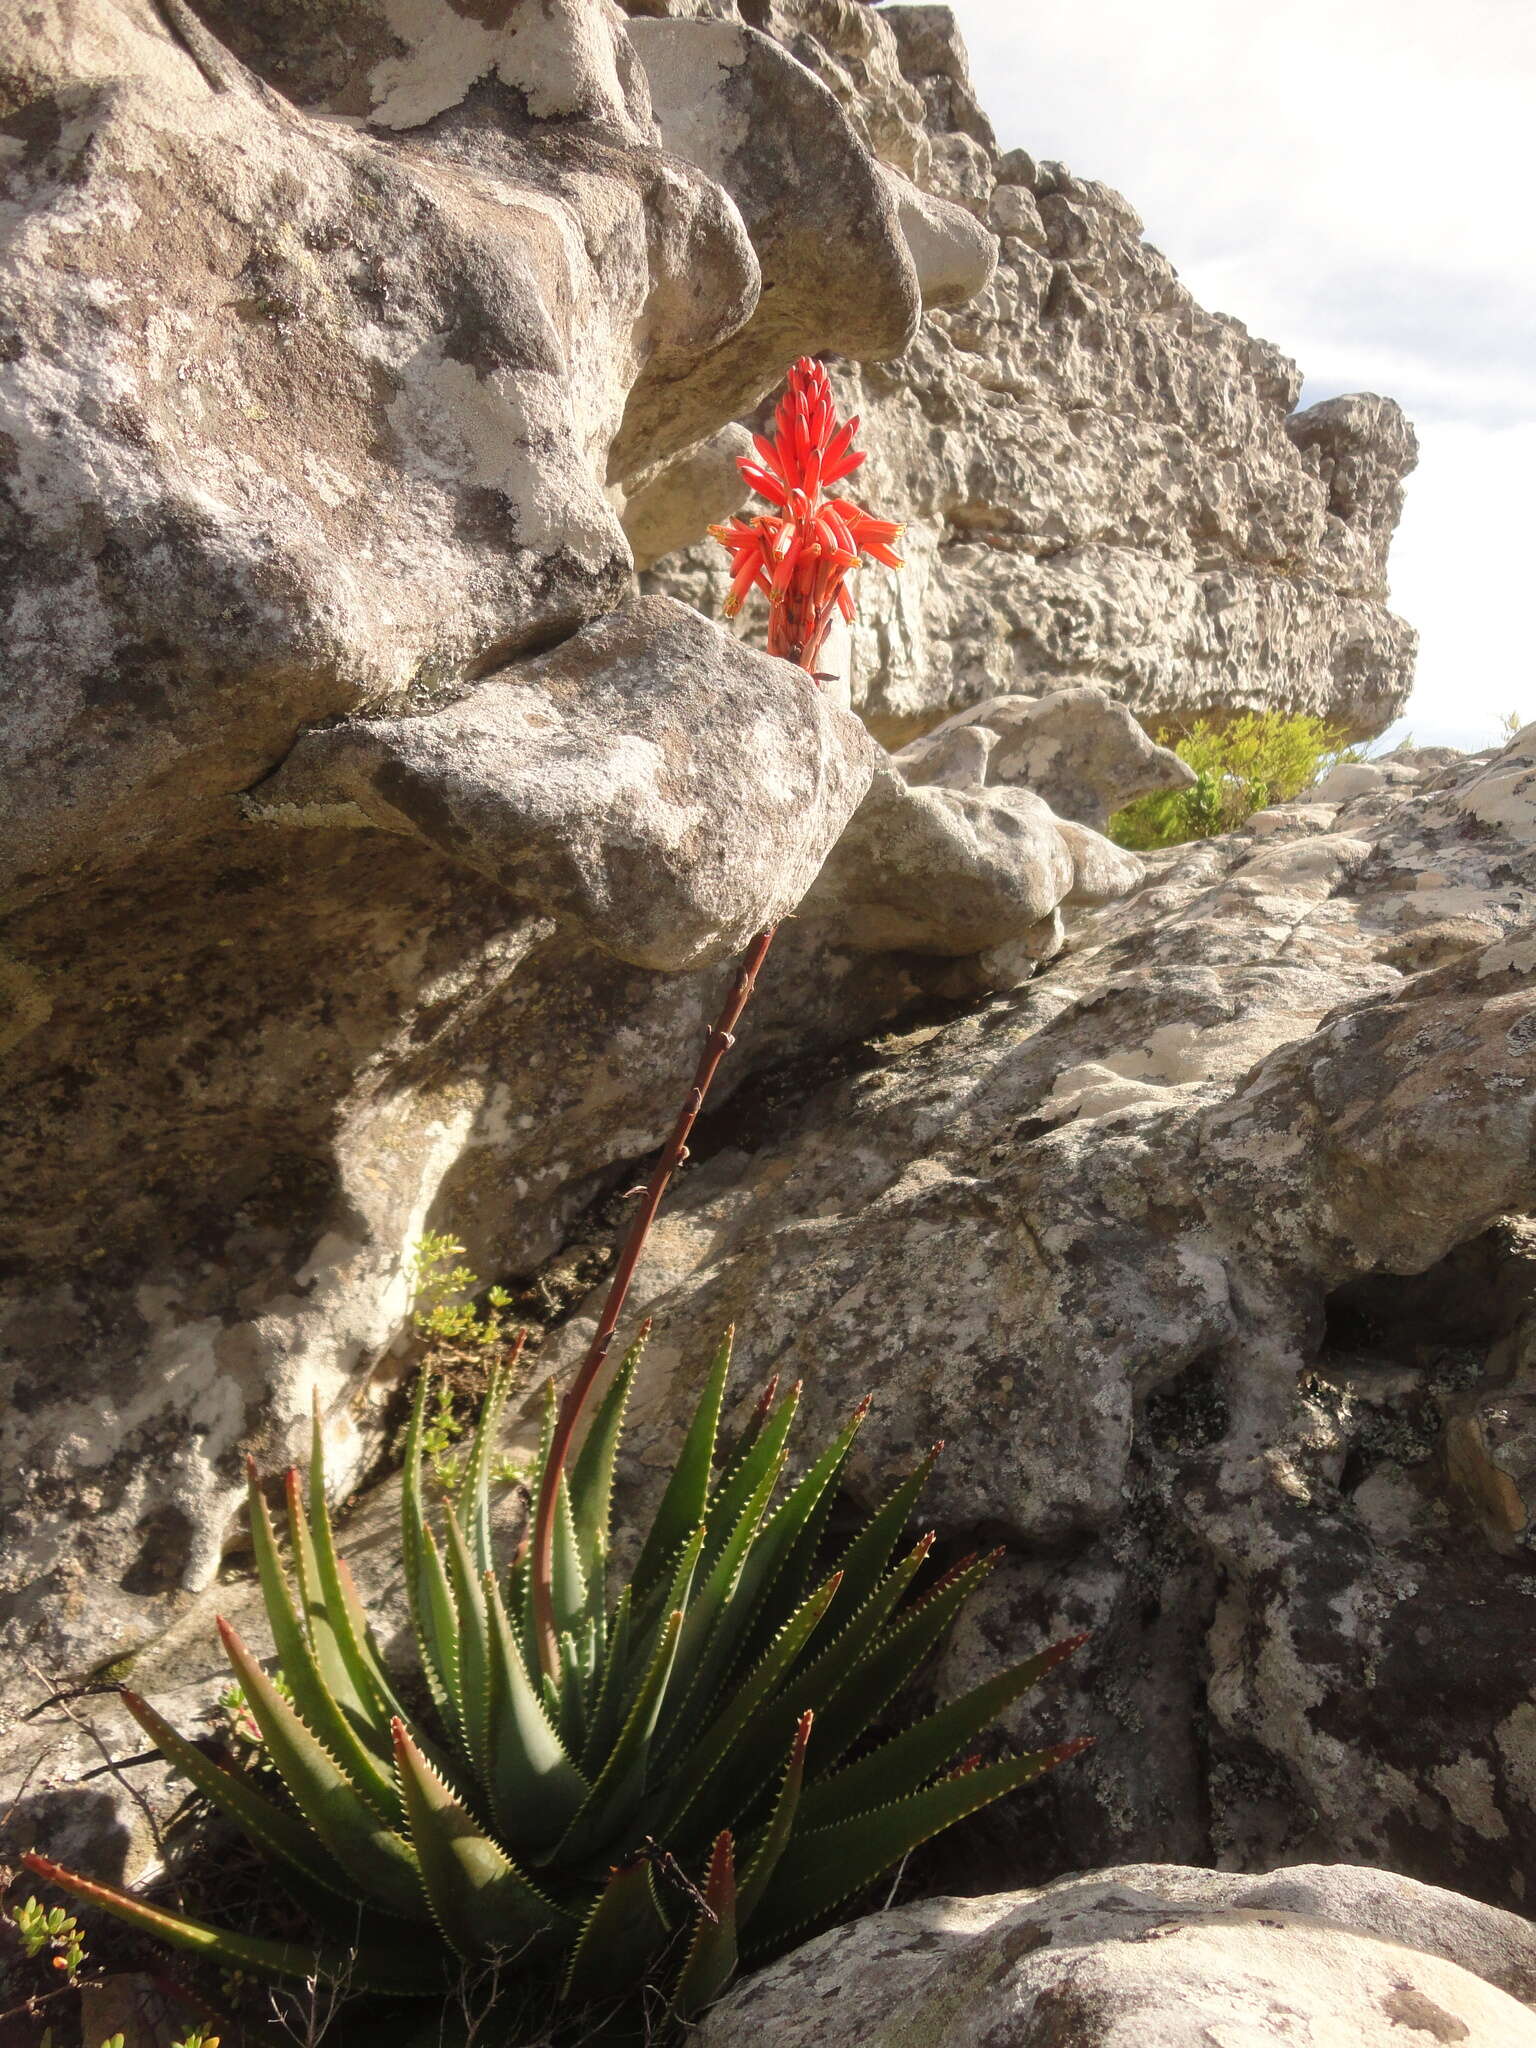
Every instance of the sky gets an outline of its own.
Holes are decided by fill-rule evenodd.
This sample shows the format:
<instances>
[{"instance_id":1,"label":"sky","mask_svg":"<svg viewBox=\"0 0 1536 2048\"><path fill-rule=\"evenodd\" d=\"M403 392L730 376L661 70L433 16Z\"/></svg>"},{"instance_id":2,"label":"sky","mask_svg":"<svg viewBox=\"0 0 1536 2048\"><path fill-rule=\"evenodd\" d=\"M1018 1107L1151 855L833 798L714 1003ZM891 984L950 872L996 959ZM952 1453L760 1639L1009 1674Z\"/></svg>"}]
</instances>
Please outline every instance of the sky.
<instances>
[{"instance_id":1,"label":"sky","mask_svg":"<svg viewBox=\"0 0 1536 2048\"><path fill-rule=\"evenodd\" d=\"M1376 391L1397 399L1415 425L1421 449L1390 563L1391 604L1421 632L1418 678L1403 727L1420 742L1485 747L1508 712L1536 721L1536 636L1531 595L1536 579L1536 4L1531 0L1292 0L1265 9L1238 0L1107 0L954 0L980 97L1005 147L1020 146L1120 189L1146 221L1146 232L1206 307L1235 315L1298 362L1306 377L1301 406L1347 391Z\"/></svg>"}]
</instances>

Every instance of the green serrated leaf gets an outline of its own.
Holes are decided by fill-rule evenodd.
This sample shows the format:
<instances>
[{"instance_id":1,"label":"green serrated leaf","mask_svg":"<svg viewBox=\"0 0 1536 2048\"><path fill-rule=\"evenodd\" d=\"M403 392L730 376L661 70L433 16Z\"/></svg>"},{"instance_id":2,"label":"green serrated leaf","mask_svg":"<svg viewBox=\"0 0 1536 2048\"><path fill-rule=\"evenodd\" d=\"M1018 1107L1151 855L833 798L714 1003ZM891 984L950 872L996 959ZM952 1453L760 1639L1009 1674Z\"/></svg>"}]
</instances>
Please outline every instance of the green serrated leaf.
<instances>
[{"instance_id":1,"label":"green serrated leaf","mask_svg":"<svg viewBox=\"0 0 1536 2048\"><path fill-rule=\"evenodd\" d=\"M372 1901L392 1912L414 1920L427 1917L414 1856L404 1838L367 1802L325 1746L290 1707L229 1624L220 1619L218 1624L225 1649L272 1760L288 1791L327 1851L352 1875Z\"/></svg>"},{"instance_id":2,"label":"green serrated leaf","mask_svg":"<svg viewBox=\"0 0 1536 2048\"><path fill-rule=\"evenodd\" d=\"M570 1470L570 1496L574 1522L581 1541L581 1562L588 1581L600 1586L609 1546L609 1530L614 1471L628 1397L647 1342L647 1333L643 1331L626 1353L592 1420Z\"/></svg>"},{"instance_id":3,"label":"green serrated leaf","mask_svg":"<svg viewBox=\"0 0 1536 2048\"><path fill-rule=\"evenodd\" d=\"M598 1769L618 1735L628 1690L626 1681L631 1659L630 1632L631 1588L626 1584L621 1590L608 1630L606 1651L597 1694L590 1717L586 1742L581 1759L582 1768L589 1772Z\"/></svg>"},{"instance_id":4,"label":"green serrated leaf","mask_svg":"<svg viewBox=\"0 0 1536 2048\"><path fill-rule=\"evenodd\" d=\"M712 1534L703 1559L707 1571L712 1569L723 1545L737 1525L748 1502L758 1497L765 1474L773 1474L775 1482L787 1459L786 1444L798 1407L801 1389L798 1382L775 1404L735 1465L726 1473L710 1498L707 1519Z\"/></svg>"},{"instance_id":5,"label":"green serrated leaf","mask_svg":"<svg viewBox=\"0 0 1536 2048\"><path fill-rule=\"evenodd\" d=\"M942 1444L934 1446L917 1467L903 1479L851 1540L837 1563L843 1577L843 1599L850 1613L860 1606L879 1584L894 1550L910 1521L917 1502L943 1448Z\"/></svg>"},{"instance_id":6,"label":"green serrated leaf","mask_svg":"<svg viewBox=\"0 0 1536 2048\"><path fill-rule=\"evenodd\" d=\"M613 1749L588 1798L558 1846L555 1859L562 1864L577 1863L613 1842L631 1821L644 1790L649 1747L674 1664L684 1616L675 1609L667 1619L650 1666Z\"/></svg>"},{"instance_id":7,"label":"green serrated leaf","mask_svg":"<svg viewBox=\"0 0 1536 2048\"><path fill-rule=\"evenodd\" d=\"M473 1752L464 1698L460 1619L449 1576L430 1526L421 1524L419 1554L423 1587L421 1607L425 1632L417 1638L423 1669L427 1672L435 1698L440 1695L440 1704L447 1730L469 1757Z\"/></svg>"},{"instance_id":8,"label":"green serrated leaf","mask_svg":"<svg viewBox=\"0 0 1536 2048\"><path fill-rule=\"evenodd\" d=\"M736 1970L738 1957L737 1908L732 1835L723 1830L715 1842L703 1891L704 1907L698 1915L689 1952L678 1978L673 2001L675 2013L684 2021L701 2012L721 1995Z\"/></svg>"},{"instance_id":9,"label":"green serrated leaf","mask_svg":"<svg viewBox=\"0 0 1536 2048\"><path fill-rule=\"evenodd\" d=\"M412 1840L432 1914L446 1940L460 1956L474 1961L502 1951L518 1950L542 1936L574 1933L574 1923L519 1870L513 1861L479 1826L432 1770L398 1721L395 1725L396 1759Z\"/></svg>"},{"instance_id":10,"label":"green serrated leaf","mask_svg":"<svg viewBox=\"0 0 1536 2048\"><path fill-rule=\"evenodd\" d=\"M248 1497L251 1534L264 1603L278 1659L300 1715L341 1766L364 1799L391 1825L402 1818L393 1782L328 1689L280 1561L272 1523L252 1465L248 1467Z\"/></svg>"},{"instance_id":11,"label":"green serrated leaf","mask_svg":"<svg viewBox=\"0 0 1536 2048\"><path fill-rule=\"evenodd\" d=\"M725 1385L729 1372L734 1331L728 1330L717 1352L673 1471L632 1575L636 1602L670 1568L674 1557L704 1519L709 1496L713 1458Z\"/></svg>"},{"instance_id":12,"label":"green serrated leaf","mask_svg":"<svg viewBox=\"0 0 1536 2048\"><path fill-rule=\"evenodd\" d=\"M475 1580L496 1567L491 1538L491 1516L489 1479L496 1429L523 1341L519 1336L511 1356L493 1369L477 1420L465 1475L453 1510L473 1558L473 1573Z\"/></svg>"},{"instance_id":13,"label":"green serrated leaf","mask_svg":"<svg viewBox=\"0 0 1536 2048\"><path fill-rule=\"evenodd\" d=\"M347 1569L337 1552L326 1492L322 1420L317 1392L312 1417L312 1450L309 1509L311 1544L318 1576L318 1603L326 1611L338 1646L351 1672L354 1685L362 1697L372 1697L387 1734L389 1718L401 1711L394 1688L370 1631Z\"/></svg>"},{"instance_id":14,"label":"green serrated leaf","mask_svg":"<svg viewBox=\"0 0 1536 2048\"><path fill-rule=\"evenodd\" d=\"M609 2001L644 1981L655 1958L672 1934L658 1897L649 1860L643 1857L614 1868L586 1919L568 1967L562 1990L563 2000L580 2003Z\"/></svg>"},{"instance_id":15,"label":"green serrated leaf","mask_svg":"<svg viewBox=\"0 0 1536 2048\"><path fill-rule=\"evenodd\" d=\"M194 1744L184 1738L139 1695L124 1687L118 1696L173 1769L185 1777L262 1848L343 1897L356 1898L356 1881L325 1851L312 1828L298 1814L267 1799L244 1774L224 1768Z\"/></svg>"},{"instance_id":16,"label":"green serrated leaf","mask_svg":"<svg viewBox=\"0 0 1536 2048\"><path fill-rule=\"evenodd\" d=\"M329 1949L265 1940L220 1929L155 1907L113 1887L98 1884L30 1852L21 1859L31 1872L90 1904L103 1908L139 1931L211 1962L305 1980L312 1978L346 1985L352 1989L404 1996L443 1995L446 1979L436 1954L409 1943L382 1949L353 1946Z\"/></svg>"},{"instance_id":17,"label":"green serrated leaf","mask_svg":"<svg viewBox=\"0 0 1536 2048\"><path fill-rule=\"evenodd\" d=\"M441 1562L431 1538L422 1499L422 1446L427 1402L432 1383L425 1370L418 1377L406 1439L402 1477L402 1548L408 1604L423 1674L448 1731L462 1735L457 1697L457 1650L451 1627L445 1636L440 1633L452 1616L452 1604Z\"/></svg>"},{"instance_id":18,"label":"green serrated leaf","mask_svg":"<svg viewBox=\"0 0 1536 2048\"><path fill-rule=\"evenodd\" d=\"M563 1835L590 1792L590 1785L566 1752L534 1686L492 1573L481 1582L490 1622L492 1666L490 1763L492 1808L500 1834L514 1850L536 1858Z\"/></svg>"},{"instance_id":19,"label":"green serrated leaf","mask_svg":"<svg viewBox=\"0 0 1536 2048\"><path fill-rule=\"evenodd\" d=\"M786 1681L839 1590L835 1575L807 1599L702 1734L682 1754L647 1808L648 1825L664 1839L672 1839L703 1801L709 1811L733 1815L742 1812L756 1787L767 1782L783 1749L780 1731L799 1720L803 1706Z\"/></svg>"},{"instance_id":20,"label":"green serrated leaf","mask_svg":"<svg viewBox=\"0 0 1536 2048\"><path fill-rule=\"evenodd\" d=\"M808 1788L802 1803L802 1823L808 1828L821 1828L883 1806L920 1787L951 1763L962 1747L990 1727L1004 1710L1070 1655L1087 1637L1076 1635L994 1676L942 1707L834 1775L821 1777Z\"/></svg>"},{"instance_id":21,"label":"green serrated leaf","mask_svg":"<svg viewBox=\"0 0 1536 2048\"><path fill-rule=\"evenodd\" d=\"M483 1789L489 1797L492 1774L490 1743L492 1664L489 1623L483 1593L469 1541L457 1519L451 1513L443 1520L447 1543L449 1583L458 1620L458 1698L468 1758Z\"/></svg>"},{"instance_id":22,"label":"green serrated leaf","mask_svg":"<svg viewBox=\"0 0 1536 2048\"><path fill-rule=\"evenodd\" d=\"M833 1622L842 1621L815 1659L795 1676L798 1704L821 1712L855 1667L879 1639L892 1614L896 1611L932 1548L933 1536L926 1534L882 1580L858 1608L848 1613L845 1583L840 1586L833 1613Z\"/></svg>"},{"instance_id":23,"label":"green serrated leaf","mask_svg":"<svg viewBox=\"0 0 1536 2048\"><path fill-rule=\"evenodd\" d=\"M695 1662L689 1687L670 1713L668 1734L676 1735L681 1721L710 1702L720 1682L753 1634L764 1602L771 1598L778 1582L849 1453L869 1406L866 1402L752 1537L720 1612L709 1627L707 1640ZM686 1664L690 1652L686 1632L680 1659Z\"/></svg>"},{"instance_id":24,"label":"green serrated leaf","mask_svg":"<svg viewBox=\"0 0 1536 2048\"><path fill-rule=\"evenodd\" d=\"M715 1563L689 1605L678 1653L677 1681L668 1720L673 1724L678 1711L701 1711L709 1704L705 1684L711 1682L734 1643L719 1644L727 1607L783 1468L784 1452L763 1473L756 1489L746 1500L736 1524L724 1542L714 1545L706 1534L700 1568L714 1549Z\"/></svg>"},{"instance_id":25,"label":"green serrated leaf","mask_svg":"<svg viewBox=\"0 0 1536 2048\"><path fill-rule=\"evenodd\" d=\"M950 1777L875 1812L861 1814L830 1827L796 1833L784 1851L752 1922L748 1947L750 1961L773 1953L857 1894L935 1834L1030 1781L1083 1746L1073 1742Z\"/></svg>"},{"instance_id":26,"label":"green serrated leaf","mask_svg":"<svg viewBox=\"0 0 1536 2048\"><path fill-rule=\"evenodd\" d=\"M959 1565L905 1614L899 1617L850 1669L837 1688L818 1706L812 1753L812 1770L818 1778L846 1753L914 1674L947 1630L960 1608L991 1572L1002 1553L994 1552L991 1556Z\"/></svg>"},{"instance_id":27,"label":"green serrated leaf","mask_svg":"<svg viewBox=\"0 0 1536 2048\"><path fill-rule=\"evenodd\" d=\"M761 1901L795 1829L802 1795L806 1753L814 1718L809 1709L799 1718L774 1810L743 1875L736 1903L738 1927L744 1929Z\"/></svg>"}]
</instances>

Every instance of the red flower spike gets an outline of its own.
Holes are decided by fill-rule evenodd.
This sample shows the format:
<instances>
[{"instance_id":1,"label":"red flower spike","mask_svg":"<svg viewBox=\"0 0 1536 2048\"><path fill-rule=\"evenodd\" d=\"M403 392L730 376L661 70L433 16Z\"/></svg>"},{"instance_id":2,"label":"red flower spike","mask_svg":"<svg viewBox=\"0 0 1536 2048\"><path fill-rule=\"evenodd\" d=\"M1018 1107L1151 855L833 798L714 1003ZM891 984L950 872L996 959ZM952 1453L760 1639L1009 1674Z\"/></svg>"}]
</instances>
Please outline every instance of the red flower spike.
<instances>
[{"instance_id":1,"label":"red flower spike","mask_svg":"<svg viewBox=\"0 0 1536 2048\"><path fill-rule=\"evenodd\" d=\"M866 458L851 446L859 424L857 415L839 425L829 378L821 363L802 357L788 372L786 389L775 408L772 434L753 433L753 454L737 458L745 480L776 509L749 519L739 517L708 529L731 557L731 585L723 610L733 617L754 588L769 598L768 652L791 658L816 678L820 650L835 611L851 623L856 613L847 579L865 556L896 569L902 564L890 545L902 532L898 523L872 517L847 499L822 495L829 485L856 469Z\"/></svg>"}]
</instances>

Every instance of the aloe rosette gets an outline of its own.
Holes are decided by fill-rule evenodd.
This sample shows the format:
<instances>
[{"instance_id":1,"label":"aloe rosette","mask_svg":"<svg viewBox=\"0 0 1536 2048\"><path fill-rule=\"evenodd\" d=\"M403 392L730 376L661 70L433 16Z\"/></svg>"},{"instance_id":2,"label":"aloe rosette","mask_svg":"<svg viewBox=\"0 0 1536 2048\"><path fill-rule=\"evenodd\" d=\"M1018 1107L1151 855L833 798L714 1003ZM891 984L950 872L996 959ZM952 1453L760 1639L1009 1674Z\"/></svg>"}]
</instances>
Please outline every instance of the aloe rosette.
<instances>
[{"instance_id":1,"label":"aloe rosette","mask_svg":"<svg viewBox=\"0 0 1536 2048\"><path fill-rule=\"evenodd\" d=\"M660 1992L669 2021L689 2017L718 1996L741 1963L768 1959L826 1920L923 1841L1080 1750L1081 1741L983 1764L965 1752L989 1723L1083 1640L1059 1642L880 1741L870 1732L997 1560L970 1556L924 1585L932 1534L902 1544L937 1448L903 1479L824 1570L828 1513L868 1402L799 1478L785 1479L799 1388L765 1394L737 1445L717 1455L731 1344L723 1343L631 1574L610 1586L610 1506L618 1445L644 1337L618 1367L558 1488L553 1579L559 1670L542 1674L526 1549L502 1570L492 1548L491 1452L510 1374L499 1370L482 1407L462 1488L433 1513L422 1471L427 1378L418 1387L404 1465L402 1539L417 1669L387 1666L332 1537L317 1420L308 1503L290 1472L283 1549L253 1471L249 1507L262 1590L284 1684L280 1687L227 1623L219 1628L272 1769L261 1782L221 1766L130 1690L122 1697L164 1757L280 1865L320 1939L282 1942L204 1925L31 1856L30 1869L170 1943L242 1972L334 1981L358 1992L462 2002L464 1984L499 1962L516 1971L516 2008L545 2030L570 2008L587 2036L599 2007L618 2020Z\"/></svg>"}]
</instances>

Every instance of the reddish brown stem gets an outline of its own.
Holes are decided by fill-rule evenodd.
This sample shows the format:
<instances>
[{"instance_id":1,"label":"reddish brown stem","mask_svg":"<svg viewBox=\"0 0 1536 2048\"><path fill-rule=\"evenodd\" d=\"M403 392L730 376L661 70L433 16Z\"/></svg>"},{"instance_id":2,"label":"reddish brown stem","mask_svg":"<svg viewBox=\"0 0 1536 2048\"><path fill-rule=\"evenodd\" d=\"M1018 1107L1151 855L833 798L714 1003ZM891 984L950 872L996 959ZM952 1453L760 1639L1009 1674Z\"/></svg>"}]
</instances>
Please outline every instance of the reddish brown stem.
<instances>
[{"instance_id":1,"label":"reddish brown stem","mask_svg":"<svg viewBox=\"0 0 1536 2048\"><path fill-rule=\"evenodd\" d=\"M542 1669L552 1677L559 1675L559 1649L551 1586L554 1522L559 1483L581 1413L607 1359L615 1331L650 1230L672 1175L687 1156L687 1141L724 1055L734 1042L734 1030L746 1006L775 934L772 926L754 938L742 959L724 1004L705 1045L691 1087L647 1186L620 1255L596 1330L579 1371L560 1404L540 1484L531 1556L533 1613Z\"/></svg>"}]
</instances>

